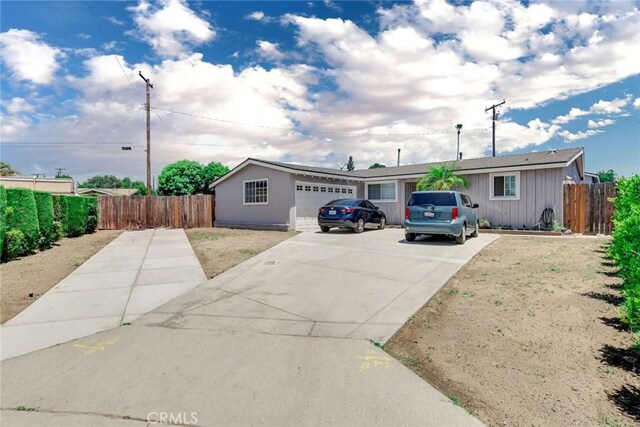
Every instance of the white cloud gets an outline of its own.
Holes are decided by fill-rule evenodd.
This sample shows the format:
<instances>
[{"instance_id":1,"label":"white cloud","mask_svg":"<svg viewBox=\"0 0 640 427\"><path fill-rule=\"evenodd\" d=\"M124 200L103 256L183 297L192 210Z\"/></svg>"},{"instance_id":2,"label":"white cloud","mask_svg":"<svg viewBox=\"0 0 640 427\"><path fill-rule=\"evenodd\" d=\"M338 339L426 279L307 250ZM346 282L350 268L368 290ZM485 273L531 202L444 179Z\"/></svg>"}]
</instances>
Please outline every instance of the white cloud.
<instances>
[{"instance_id":1,"label":"white cloud","mask_svg":"<svg viewBox=\"0 0 640 427\"><path fill-rule=\"evenodd\" d=\"M83 33L78 33L77 36L82 39L87 40L91 39L91 36L89 34Z\"/></svg>"},{"instance_id":2,"label":"white cloud","mask_svg":"<svg viewBox=\"0 0 640 427\"><path fill-rule=\"evenodd\" d=\"M323 0L324 5L329 9L339 12L343 10L342 9L341 6L331 0Z\"/></svg>"},{"instance_id":3,"label":"white cloud","mask_svg":"<svg viewBox=\"0 0 640 427\"><path fill-rule=\"evenodd\" d=\"M575 133L570 132L565 130L558 132L559 135L563 137L564 141L569 143L588 138L588 137L604 132L600 130L590 130L592 129L584 131L579 131Z\"/></svg>"},{"instance_id":4,"label":"white cloud","mask_svg":"<svg viewBox=\"0 0 640 427\"><path fill-rule=\"evenodd\" d=\"M639 109L640 109L640 97L638 98L636 98L633 103L634 108Z\"/></svg>"},{"instance_id":5,"label":"white cloud","mask_svg":"<svg viewBox=\"0 0 640 427\"><path fill-rule=\"evenodd\" d=\"M258 40L256 43L258 47L257 48L258 54L263 58L275 61L280 61L285 58L285 54L279 50L278 44L263 40Z\"/></svg>"},{"instance_id":6,"label":"white cloud","mask_svg":"<svg viewBox=\"0 0 640 427\"><path fill-rule=\"evenodd\" d=\"M621 113L624 107L628 104L630 99L626 98L622 98L609 101L601 100L596 103L590 108L590 112L598 114L608 114Z\"/></svg>"},{"instance_id":7,"label":"white cloud","mask_svg":"<svg viewBox=\"0 0 640 427\"><path fill-rule=\"evenodd\" d=\"M604 119L599 121L589 120L586 125L590 128L598 128L607 126L611 125L615 123L615 120L611 119Z\"/></svg>"},{"instance_id":8,"label":"white cloud","mask_svg":"<svg viewBox=\"0 0 640 427\"><path fill-rule=\"evenodd\" d=\"M567 115L561 116L556 117L552 122L555 124L566 124L574 120L579 117L587 115L591 112L583 110L576 108L572 108Z\"/></svg>"},{"instance_id":9,"label":"white cloud","mask_svg":"<svg viewBox=\"0 0 640 427\"><path fill-rule=\"evenodd\" d=\"M31 31L18 29L11 29L3 33L0 33L0 53L2 60L13 73L13 77L19 80L27 80L37 84L48 84L53 80L55 72L59 67L58 59L64 58L64 53L59 49L51 46L40 40L40 35Z\"/></svg>"},{"instance_id":10,"label":"white cloud","mask_svg":"<svg viewBox=\"0 0 640 427\"><path fill-rule=\"evenodd\" d=\"M34 106L28 103L24 98L18 97L13 97L6 107L8 112L14 114L24 112L32 112L35 110Z\"/></svg>"},{"instance_id":11,"label":"white cloud","mask_svg":"<svg viewBox=\"0 0 640 427\"><path fill-rule=\"evenodd\" d=\"M245 16L245 19L249 20L262 21L266 19L268 19L263 11L255 11Z\"/></svg>"},{"instance_id":12,"label":"white cloud","mask_svg":"<svg viewBox=\"0 0 640 427\"><path fill-rule=\"evenodd\" d=\"M113 16L109 16L105 18L105 19L115 25L119 26L123 26L124 24L124 22L120 20Z\"/></svg>"},{"instance_id":13,"label":"white cloud","mask_svg":"<svg viewBox=\"0 0 640 427\"><path fill-rule=\"evenodd\" d=\"M207 21L197 16L183 0L162 0L159 6L153 6L144 0L140 0L137 6L129 8L133 13L133 19L137 26L137 31L127 33L131 35L141 34L142 39L149 43L156 53L165 57L173 57L188 54L191 47L207 43L215 38L216 32Z\"/></svg>"}]
</instances>

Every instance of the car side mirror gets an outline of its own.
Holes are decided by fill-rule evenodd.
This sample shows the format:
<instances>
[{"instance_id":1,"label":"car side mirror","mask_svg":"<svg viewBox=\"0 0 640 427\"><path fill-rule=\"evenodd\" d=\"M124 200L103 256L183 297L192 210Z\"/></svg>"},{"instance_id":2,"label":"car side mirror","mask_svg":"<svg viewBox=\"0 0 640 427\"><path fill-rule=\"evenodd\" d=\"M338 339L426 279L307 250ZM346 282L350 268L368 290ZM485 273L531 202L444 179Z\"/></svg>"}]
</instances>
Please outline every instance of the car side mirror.
<instances>
[{"instance_id":1,"label":"car side mirror","mask_svg":"<svg viewBox=\"0 0 640 427\"><path fill-rule=\"evenodd\" d=\"M376 210L379 210L379 207L378 206L374 206L375 211Z\"/></svg>"},{"instance_id":2,"label":"car side mirror","mask_svg":"<svg viewBox=\"0 0 640 427\"><path fill-rule=\"evenodd\" d=\"M479 204L476 203L472 205L472 209L473 208L476 209L474 208L479 208Z\"/></svg>"}]
</instances>

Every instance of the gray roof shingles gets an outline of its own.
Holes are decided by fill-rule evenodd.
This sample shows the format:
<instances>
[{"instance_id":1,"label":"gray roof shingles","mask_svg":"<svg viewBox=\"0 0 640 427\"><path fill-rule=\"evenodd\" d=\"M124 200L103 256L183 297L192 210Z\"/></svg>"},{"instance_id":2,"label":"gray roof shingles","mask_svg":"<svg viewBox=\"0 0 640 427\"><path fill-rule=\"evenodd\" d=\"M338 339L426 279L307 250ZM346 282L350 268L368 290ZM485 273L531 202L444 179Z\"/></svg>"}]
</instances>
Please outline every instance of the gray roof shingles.
<instances>
[{"instance_id":1,"label":"gray roof shingles","mask_svg":"<svg viewBox=\"0 0 640 427\"><path fill-rule=\"evenodd\" d=\"M552 164L567 163L584 149L578 146L578 148L562 149L502 156L467 159L456 162L456 170L460 171L482 169ZM371 169L362 169L351 171L343 171L335 169L292 164L258 159L252 159L260 162L282 167L301 172L329 174L347 178L351 177L360 178L371 178L423 174L430 167L451 163L453 161L445 161Z\"/></svg>"}]
</instances>

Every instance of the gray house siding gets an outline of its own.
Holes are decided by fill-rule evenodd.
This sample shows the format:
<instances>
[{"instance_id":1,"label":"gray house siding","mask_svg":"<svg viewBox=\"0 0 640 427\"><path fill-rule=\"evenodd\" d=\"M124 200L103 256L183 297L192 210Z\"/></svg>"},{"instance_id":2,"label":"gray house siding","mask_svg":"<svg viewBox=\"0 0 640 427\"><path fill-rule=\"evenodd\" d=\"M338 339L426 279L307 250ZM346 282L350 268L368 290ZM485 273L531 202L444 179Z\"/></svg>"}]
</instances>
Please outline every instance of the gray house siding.
<instances>
[{"instance_id":1,"label":"gray house siding","mask_svg":"<svg viewBox=\"0 0 640 427\"><path fill-rule=\"evenodd\" d=\"M469 182L469 188L462 190L469 195L473 202L479 204L478 213L479 218L487 218L493 226L508 225L516 228L524 226L531 227L538 223L544 209L553 208L556 221L562 222L562 213L563 203L562 186L564 169L560 168L520 171L520 200L490 200L490 173L465 175Z\"/></svg>"},{"instance_id":2,"label":"gray house siding","mask_svg":"<svg viewBox=\"0 0 640 427\"><path fill-rule=\"evenodd\" d=\"M290 230L295 228L295 191L294 180L290 173L253 165L249 165L216 186L216 210L215 227L224 227L257 228L267 229ZM243 194L244 180L268 178L268 205L244 205Z\"/></svg>"},{"instance_id":3,"label":"gray house siding","mask_svg":"<svg viewBox=\"0 0 640 427\"><path fill-rule=\"evenodd\" d=\"M560 168L520 171L520 200L490 200L490 173L464 175L470 184L468 188L459 190L469 195L473 202L479 204L478 212L479 218L487 218L493 226L502 225L508 225L517 228L524 226L531 227L538 223L544 209L550 206L554 211L556 221L562 222L562 211L563 205L562 184L566 169ZM386 213L389 224L402 225L404 220L404 209L411 191L415 191L415 185L418 179L398 180L398 202L392 203L375 202Z\"/></svg>"}]
</instances>

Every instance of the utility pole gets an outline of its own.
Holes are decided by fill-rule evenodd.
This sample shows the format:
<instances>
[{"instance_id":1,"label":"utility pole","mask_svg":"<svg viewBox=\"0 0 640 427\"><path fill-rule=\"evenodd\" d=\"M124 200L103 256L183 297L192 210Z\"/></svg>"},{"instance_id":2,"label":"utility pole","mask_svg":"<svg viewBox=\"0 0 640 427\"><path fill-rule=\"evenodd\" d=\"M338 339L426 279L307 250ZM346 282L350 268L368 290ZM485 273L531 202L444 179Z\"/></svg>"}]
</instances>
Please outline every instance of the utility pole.
<instances>
[{"instance_id":1,"label":"utility pole","mask_svg":"<svg viewBox=\"0 0 640 427\"><path fill-rule=\"evenodd\" d=\"M493 128L492 135L492 143L493 157L496 157L495 138L496 123L497 117L496 108L506 103L504 102L507 102L503 99L502 103L495 104L490 107L485 108L485 113L489 111L490 110L492 110L492 124L493 122L492 130Z\"/></svg>"},{"instance_id":2,"label":"utility pole","mask_svg":"<svg viewBox=\"0 0 640 427\"><path fill-rule=\"evenodd\" d=\"M149 80L143 76L141 71L139 71L140 77L145 81L146 87L146 132L147 146L146 150L147 156L147 168L146 172L147 176L147 194L151 195L151 168L150 145L150 87L152 90L153 86Z\"/></svg>"},{"instance_id":3,"label":"utility pole","mask_svg":"<svg viewBox=\"0 0 640 427\"><path fill-rule=\"evenodd\" d=\"M62 171L67 170L64 168L55 168L53 169L57 170L56 176L54 177L59 178L62 176Z\"/></svg>"},{"instance_id":4,"label":"utility pole","mask_svg":"<svg viewBox=\"0 0 640 427\"><path fill-rule=\"evenodd\" d=\"M462 124L456 124L455 127L457 131L457 148L456 161L459 160L460 160L460 136L461 130L463 126Z\"/></svg>"}]
</instances>

